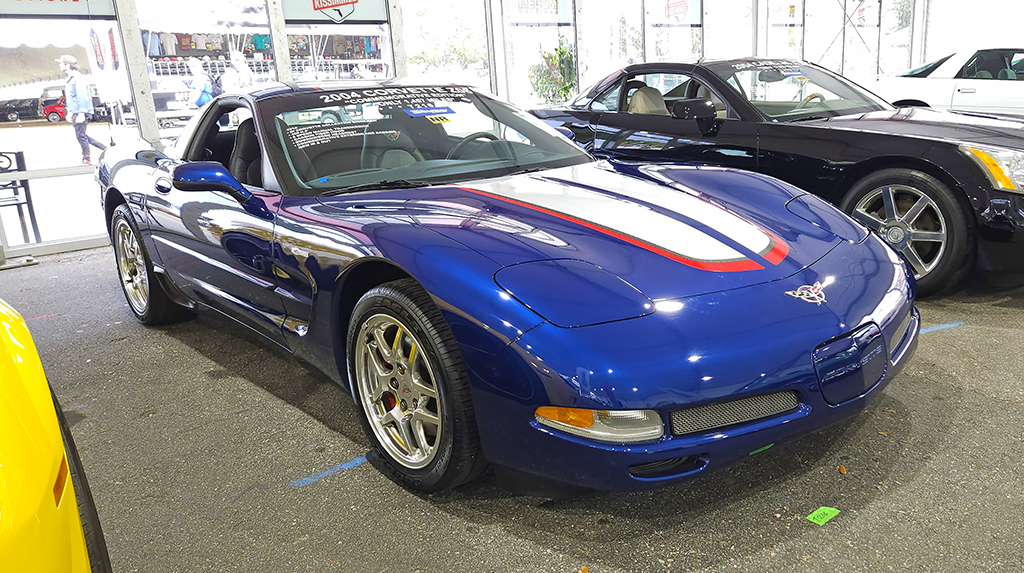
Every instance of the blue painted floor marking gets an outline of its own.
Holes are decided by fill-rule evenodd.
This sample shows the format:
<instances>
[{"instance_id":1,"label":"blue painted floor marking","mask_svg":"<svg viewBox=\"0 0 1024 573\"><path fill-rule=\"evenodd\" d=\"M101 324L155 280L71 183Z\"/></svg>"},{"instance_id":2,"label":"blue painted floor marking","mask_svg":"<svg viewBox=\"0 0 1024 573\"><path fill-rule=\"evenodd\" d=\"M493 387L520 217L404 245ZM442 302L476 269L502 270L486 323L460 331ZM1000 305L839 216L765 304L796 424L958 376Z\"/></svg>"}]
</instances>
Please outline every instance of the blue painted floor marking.
<instances>
[{"instance_id":1,"label":"blue painted floor marking","mask_svg":"<svg viewBox=\"0 0 1024 573\"><path fill-rule=\"evenodd\" d=\"M342 470L349 469L356 467L367 461L368 455L362 455L350 461L336 465L322 472L316 473L306 477L292 481L291 485L297 487L309 485Z\"/></svg>"},{"instance_id":2,"label":"blue painted floor marking","mask_svg":"<svg viewBox=\"0 0 1024 573\"><path fill-rule=\"evenodd\" d=\"M967 324L963 322L957 322L955 323L951 323L933 326L921 329L920 334L957 327Z\"/></svg>"}]
</instances>

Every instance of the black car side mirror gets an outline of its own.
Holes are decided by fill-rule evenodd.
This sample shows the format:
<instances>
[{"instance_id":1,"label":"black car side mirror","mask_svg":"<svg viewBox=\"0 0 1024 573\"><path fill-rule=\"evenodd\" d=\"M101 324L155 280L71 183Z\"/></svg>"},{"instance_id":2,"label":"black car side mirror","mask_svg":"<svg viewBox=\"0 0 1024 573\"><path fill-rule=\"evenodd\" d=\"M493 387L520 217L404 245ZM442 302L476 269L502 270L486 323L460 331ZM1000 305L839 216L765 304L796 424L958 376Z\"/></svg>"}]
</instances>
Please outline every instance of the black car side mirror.
<instances>
[{"instance_id":1,"label":"black car side mirror","mask_svg":"<svg viewBox=\"0 0 1024 573\"><path fill-rule=\"evenodd\" d=\"M705 98L694 98L692 99L685 99L676 101L672 107L672 116L678 119L714 119L716 116L716 109L711 99Z\"/></svg>"},{"instance_id":2,"label":"black car side mirror","mask_svg":"<svg viewBox=\"0 0 1024 573\"><path fill-rule=\"evenodd\" d=\"M227 193L240 203L244 203L251 197L251 193L219 162L209 161L198 161L179 165L174 168L172 176L173 186L177 189L184 191L219 191Z\"/></svg>"},{"instance_id":3,"label":"black car side mirror","mask_svg":"<svg viewBox=\"0 0 1024 573\"><path fill-rule=\"evenodd\" d=\"M716 121L717 117L717 111L713 102L707 98L695 98L691 99L685 99L676 101L672 107L672 116L678 119L687 120L695 120L702 134L706 136L711 136L717 133L719 125Z\"/></svg>"}]
</instances>

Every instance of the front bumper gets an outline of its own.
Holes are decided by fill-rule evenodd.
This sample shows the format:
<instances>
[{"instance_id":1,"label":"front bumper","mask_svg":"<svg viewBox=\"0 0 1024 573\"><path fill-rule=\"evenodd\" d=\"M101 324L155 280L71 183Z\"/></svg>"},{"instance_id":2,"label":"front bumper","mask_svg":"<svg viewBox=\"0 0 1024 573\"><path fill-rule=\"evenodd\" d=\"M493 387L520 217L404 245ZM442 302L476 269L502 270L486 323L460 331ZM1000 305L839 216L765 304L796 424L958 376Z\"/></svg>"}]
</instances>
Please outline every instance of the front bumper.
<instances>
[{"instance_id":1,"label":"front bumper","mask_svg":"<svg viewBox=\"0 0 1024 573\"><path fill-rule=\"evenodd\" d=\"M916 350L921 319L915 308L906 336L892 352L884 376L865 393L837 405L830 405L824 399L815 381L804 380L789 388L799 393L799 405L793 411L743 424L680 436L668 436L655 443L628 445L603 444L561 432L533 421L529 431L518 433L516 450L532 453L515 463L515 469L548 480L590 489L616 491L636 491L656 488L696 478L705 473L732 465L771 445L776 445L820 430L854 416L866 408L900 372ZM666 428L670 428L672 408L658 409Z\"/></svg>"},{"instance_id":2,"label":"front bumper","mask_svg":"<svg viewBox=\"0 0 1024 573\"><path fill-rule=\"evenodd\" d=\"M550 481L591 489L628 491L648 489L690 479L737 462L766 447L817 431L860 413L900 372L915 351L921 318L913 307L914 289L904 264L876 238L870 237L858 246L845 242L813 266L785 281L690 298L677 312L575 329L560 329L544 323L526 333L509 348L515 360L503 359L494 379L473 382L477 370L468 359L483 453L493 464ZM535 408L549 405L604 410L658 410L667 432L653 443L616 445L579 437L536 423ZM798 405L786 412L682 435L670 435L672 412L783 392L796 392ZM877 345L847 362L833 363L820 373L815 371L815 353L870 324L884 337L884 373L878 378L860 377L860 385L829 393L833 404L827 401L818 377L835 384L834 377L854 372L857 362L877 366ZM827 303L819 304L785 296L784 291L819 281L826 284ZM511 380L532 380L530 384L516 386Z\"/></svg>"}]
</instances>

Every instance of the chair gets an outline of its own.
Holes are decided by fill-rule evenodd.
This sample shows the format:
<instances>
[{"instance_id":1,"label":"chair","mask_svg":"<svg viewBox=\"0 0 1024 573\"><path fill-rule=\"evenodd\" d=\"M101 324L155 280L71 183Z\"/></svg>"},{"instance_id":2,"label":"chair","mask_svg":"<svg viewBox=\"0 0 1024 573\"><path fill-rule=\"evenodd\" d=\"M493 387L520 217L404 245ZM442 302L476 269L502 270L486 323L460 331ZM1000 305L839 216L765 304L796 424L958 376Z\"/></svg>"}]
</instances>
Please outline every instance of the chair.
<instances>
[{"instance_id":1,"label":"chair","mask_svg":"<svg viewBox=\"0 0 1024 573\"><path fill-rule=\"evenodd\" d=\"M424 161L424 158L410 137L402 124L392 119L377 120L365 128L360 161L361 169L391 169L403 167L416 162Z\"/></svg>"},{"instance_id":2,"label":"chair","mask_svg":"<svg viewBox=\"0 0 1024 573\"><path fill-rule=\"evenodd\" d=\"M261 155L259 143L252 118L242 121L236 132L234 145L227 166L232 175L241 183L256 186L262 186L260 159Z\"/></svg>"},{"instance_id":3,"label":"chair","mask_svg":"<svg viewBox=\"0 0 1024 573\"><path fill-rule=\"evenodd\" d=\"M648 86L638 89L629 100L628 113L659 115L670 115L665 105L663 96L657 89Z\"/></svg>"}]
</instances>

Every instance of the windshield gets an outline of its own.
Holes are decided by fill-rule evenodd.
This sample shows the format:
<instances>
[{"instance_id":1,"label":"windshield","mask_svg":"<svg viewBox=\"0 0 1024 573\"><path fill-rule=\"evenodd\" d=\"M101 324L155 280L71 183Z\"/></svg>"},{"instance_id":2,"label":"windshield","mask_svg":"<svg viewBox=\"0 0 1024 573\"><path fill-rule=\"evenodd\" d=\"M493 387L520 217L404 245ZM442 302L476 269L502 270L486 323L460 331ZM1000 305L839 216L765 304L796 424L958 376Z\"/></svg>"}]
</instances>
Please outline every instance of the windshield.
<instances>
[{"instance_id":1,"label":"windshield","mask_svg":"<svg viewBox=\"0 0 1024 573\"><path fill-rule=\"evenodd\" d=\"M893 108L886 103L844 79L809 63L790 60L760 60L754 61L712 63L706 65L766 117L778 121L787 121L861 113Z\"/></svg>"},{"instance_id":2,"label":"windshield","mask_svg":"<svg viewBox=\"0 0 1024 573\"><path fill-rule=\"evenodd\" d=\"M419 186L462 181L588 162L594 159L559 133L528 114L461 86L435 87L390 87L313 92L276 97L262 105L263 123L268 134L268 148L286 193L295 195L312 195L341 192L350 187Z\"/></svg>"},{"instance_id":3,"label":"windshield","mask_svg":"<svg viewBox=\"0 0 1024 573\"><path fill-rule=\"evenodd\" d=\"M927 77L936 69L948 60L952 55L952 54L930 63L929 63L901 74L902 77Z\"/></svg>"}]
</instances>

